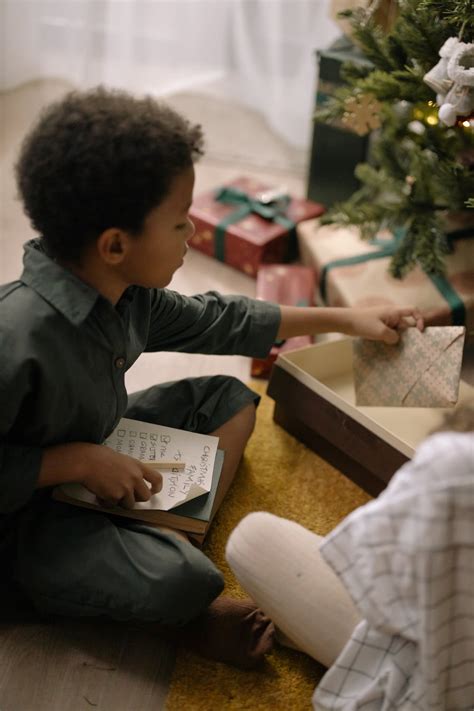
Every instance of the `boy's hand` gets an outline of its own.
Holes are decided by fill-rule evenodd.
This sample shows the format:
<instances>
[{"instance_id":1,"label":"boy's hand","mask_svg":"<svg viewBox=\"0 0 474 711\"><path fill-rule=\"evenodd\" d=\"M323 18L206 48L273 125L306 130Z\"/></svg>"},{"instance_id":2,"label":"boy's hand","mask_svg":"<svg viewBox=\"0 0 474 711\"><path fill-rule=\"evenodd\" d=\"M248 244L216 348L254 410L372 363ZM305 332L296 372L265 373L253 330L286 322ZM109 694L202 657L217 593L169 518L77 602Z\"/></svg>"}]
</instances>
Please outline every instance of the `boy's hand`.
<instances>
[{"instance_id":1,"label":"boy's hand","mask_svg":"<svg viewBox=\"0 0 474 711\"><path fill-rule=\"evenodd\" d=\"M44 448L37 486L41 487L50 486L68 482L79 482L92 492L106 505L119 505L125 508L133 508L135 502L149 500L153 494L158 493L162 487L162 477L160 473L143 463L131 457L116 452L107 446L89 443L76 442Z\"/></svg>"},{"instance_id":2,"label":"boy's hand","mask_svg":"<svg viewBox=\"0 0 474 711\"><path fill-rule=\"evenodd\" d=\"M420 311L414 307L383 307L355 308L348 309L349 315L349 325L345 331L348 335L357 336L372 340L379 340L389 344L396 344L400 338L399 331L414 325L422 332L425 325Z\"/></svg>"},{"instance_id":3,"label":"boy's hand","mask_svg":"<svg viewBox=\"0 0 474 711\"><path fill-rule=\"evenodd\" d=\"M126 455L118 453L108 447L100 445L91 445L98 448L89 453L86 466L87 472L80 482L96 496L106 506L119 505L128 509L133 509L135 502L148 501L152 495L160 491L162 487L162 477L160 473L136 459Z\"/></svg>"}]
</instances>

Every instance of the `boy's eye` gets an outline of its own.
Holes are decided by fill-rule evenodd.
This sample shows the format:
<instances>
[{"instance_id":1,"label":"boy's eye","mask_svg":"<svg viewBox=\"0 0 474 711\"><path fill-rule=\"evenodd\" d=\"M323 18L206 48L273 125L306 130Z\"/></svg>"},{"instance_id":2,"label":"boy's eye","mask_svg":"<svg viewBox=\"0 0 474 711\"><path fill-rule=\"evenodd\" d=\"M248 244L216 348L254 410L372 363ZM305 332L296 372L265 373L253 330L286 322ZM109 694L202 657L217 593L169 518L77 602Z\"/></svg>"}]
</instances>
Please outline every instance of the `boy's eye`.
<instances>
[{"instance_id":1,"label":"boy's eye","mask_svg":"<svg viewBox=\"0 0 474 711\"><path fill-rule=\"evenodd\" d=\"M187 228L187 223L181 223L177 225L176 224L176 229L182 230Z\"/></svg>"}]
</instances>

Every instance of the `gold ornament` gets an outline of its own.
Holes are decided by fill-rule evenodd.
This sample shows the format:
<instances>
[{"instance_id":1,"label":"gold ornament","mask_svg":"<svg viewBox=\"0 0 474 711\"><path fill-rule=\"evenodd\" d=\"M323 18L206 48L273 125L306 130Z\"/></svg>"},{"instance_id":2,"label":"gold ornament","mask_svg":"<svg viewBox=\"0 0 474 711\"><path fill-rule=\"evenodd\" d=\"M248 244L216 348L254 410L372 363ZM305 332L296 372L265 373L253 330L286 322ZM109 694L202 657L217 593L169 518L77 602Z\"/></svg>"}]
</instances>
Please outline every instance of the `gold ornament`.
<instances>
[{"instance_id":1,"label":"gold ornament","mask_svg":"<svg viewBox=\"0 0 474 711\"><path fill-rule=\"evenodd\" d=\"M438 114L438 107L433 101L429 101L416 105L413 110L413 118L431 126L437 125L439 123Z\"/></svg>"},{"instance_id":2,"label":"gold ornament","mask_svg":"<svg viewBox=\"0 0 474 711\"><path fill-rule=\"evenodd\" d=\"M345 111L342 118L342 122L361 136L366 134L371 130L379 128L381 124L380 113L382 107L373 94L362 94L347 98L344 103Z\"/></svg>"}]
</instances>

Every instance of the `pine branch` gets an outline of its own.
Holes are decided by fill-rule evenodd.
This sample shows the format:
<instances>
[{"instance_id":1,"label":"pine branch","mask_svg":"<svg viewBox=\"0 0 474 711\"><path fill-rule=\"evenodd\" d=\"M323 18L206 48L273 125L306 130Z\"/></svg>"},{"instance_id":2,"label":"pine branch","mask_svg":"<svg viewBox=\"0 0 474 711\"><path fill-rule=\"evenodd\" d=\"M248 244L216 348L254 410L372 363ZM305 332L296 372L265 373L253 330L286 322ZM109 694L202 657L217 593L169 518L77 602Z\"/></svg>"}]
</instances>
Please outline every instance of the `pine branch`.
<instances>
[{"instance_id":1,"label":"pine branch","mask_svg":"<svg viewBox=\"0 0 474 711\"><path fill-rule=\"evenodd\" d=\"M413 66L421 66L424 72L428 71L439 59L439 48L449 36L449 29L441 23L437 23L428 9L422 9L418 2L414 7L404 11L402 6L402 11L394 29L394 34L398 41L402 43L410 59Z\"/></svg>"},{"instance_id":2,"label":"pine branch","mask_svg":"<svg viewBox=\"0 0 474 711\"><path fill-rule=\"evenodd\" d=\"M373 136L370 164L360 164L354 172L362 185L348 200L335 206L324 216L324 221L358 225L364 238L371 238L383 227L393 229L403 226L406 231L392 260L391 273L400 279L418 263L427 273L442 274L444 270L444 259L449 250L445 232L445 215L457 210L461 215L474 205L474 131L458 126L448 128L439 122L435 105L435 93L424 82L423 75L439 61L439 50L448 37L462 35L463 41L473 41L474 17L473 0L399 0L399 15L389 34L385 35L374 23L368 11L358 9L343 14L350 18L356 40L374 67L345 66L343 74L348 85L338 92L317 116L337 119L344 114L347 99L357 94L373 94L382 104L381 114L382 126Z\"/></svg>"},{"instance_id":3,"label":"pine branch","mask_svg":"<svg viewBox=\"0 0 474 711\"><path fill-rule=\"evenodd\" d=\"M449 247L444 233L440 226L439 221L434 215L426 215L422 216L418 216L412 221L411 230L414 237L414 243L413 256L416 261L426 273L441 275L445 273L444 257L449 251Z\"/></svg>"},{"instance_id":4,"label":"pine branch","mask_svg":"<svg viewBox=\"0 0 474 711\"><path fill-rule=\"evenodd\" d=\"M396 34L392 34L387 37L387 48L388 54L393 65L397 67L402 67L407 65L409 60L409 56L400 38Z\"/></svg>"},{"instance_id":5,"label":"pine branch","mask_svg":"<svg viewBox=\"0 0 474 711\"><path fill-rule=\"evenodd\" d=\"M349 87L340 87L335 91L333 95L326 100L323 105L317 108L313 116L314 120L324 122L332 122L342 116L345 110L344 102L353 96L353 89Z\"/></svg>"},{"instance_id":6,"label":"pine branch","mask_svg":"<svg viewBox=\"0 0 474 711\"><path fill-rule=\"evenodd\" d=\"M391 102L397 100L414 101L427 101L434 98L433 91L426 85L420 85L420 77L418 71L407 68L407 69L388 72L377 70L372 71L367 77L358 81L356 85L362 92L369 92L374 94L378 100Z\"/></svg>"},{"instance_id":7,"label":"pine branch","mask_svg":"<svg viewBox=\"0 0 474 711\"><path fill-rule=\"evenodd\" d=\"M416 260L414 255L415 243L415 235L411 229L411 224L407 228L399 246L391 261L389 271L396 279L402 279L416 264Z\"/></svg>"},{"instance_id":8,"label":"pine branch","mask_svg":"<svg viewBox=\"0 0 474 711\"><path fill-rule=\"evenodd\" d=\"M442 18L445 23L449 26L450 34L458 36L462 29L462 35L461 39L466 42L472 42L474 34L474 13L472 0L449 0L449 3L444 0L421 0L420 7L438 15Z\"/></svg>"},{"instance_id":9,"label":"pine branch","mask_svg":"<svg viewBox=\"0 0 474 711\"><path fill-rule=\"evenodd\" d=\"M346 62L341 65L340 73L341 79L345 82L352 85L356 83L358 79L363 79L369 75L373 70L373 66L366 64L357 64L353 62Z\"/></svg>"},{"instance_id":10,"label":"pine branch","mask_svg":"<svg viewBox=\"0 0 474 711\"><path fill-rule=\"evenodd\" d=\"M389 71L394 68L392 62L385 49L385 36L382 31L371 18L368 12L360 8L352 11L348 11L339 14L349 18L352 26L354 39L363 50L366 57L378 68L385 71Z\"/></svg>"}]
</instances>

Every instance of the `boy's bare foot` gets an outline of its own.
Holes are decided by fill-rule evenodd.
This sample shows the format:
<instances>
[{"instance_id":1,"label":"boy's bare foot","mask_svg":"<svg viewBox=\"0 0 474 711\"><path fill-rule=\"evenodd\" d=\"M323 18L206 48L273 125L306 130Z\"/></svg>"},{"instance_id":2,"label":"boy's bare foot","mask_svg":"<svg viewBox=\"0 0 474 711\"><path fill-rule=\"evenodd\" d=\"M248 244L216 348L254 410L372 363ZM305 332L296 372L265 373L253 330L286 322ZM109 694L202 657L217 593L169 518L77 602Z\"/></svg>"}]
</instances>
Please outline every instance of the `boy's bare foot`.
<instances>
[{"instance_id":1,"label":"boy's bare foot","mask_svg":"<svg viewBox=\"0 0 474 711\"><path fill-rule=\"evenodd\" d=\"M252 600L238 600L226 597L219 597L197 618L186 625L183 629L179 638L182 644L199 654L212 660L224 662L243 669L253 669L263 661L264 655L272 650L274 642L275 628L271 621L257 606Z\"/></svg>"}]
</instances>

